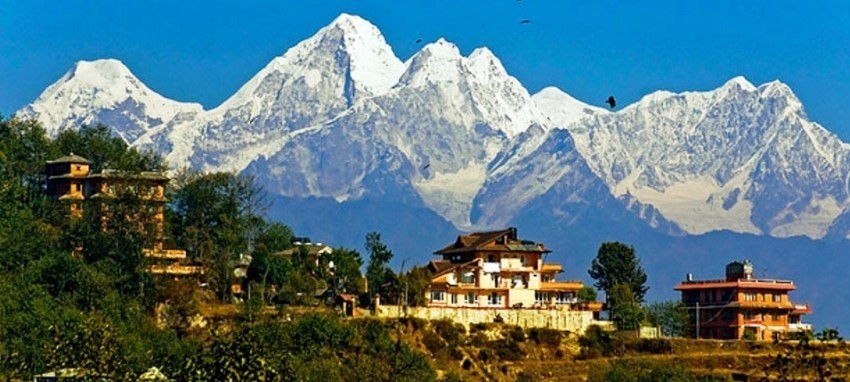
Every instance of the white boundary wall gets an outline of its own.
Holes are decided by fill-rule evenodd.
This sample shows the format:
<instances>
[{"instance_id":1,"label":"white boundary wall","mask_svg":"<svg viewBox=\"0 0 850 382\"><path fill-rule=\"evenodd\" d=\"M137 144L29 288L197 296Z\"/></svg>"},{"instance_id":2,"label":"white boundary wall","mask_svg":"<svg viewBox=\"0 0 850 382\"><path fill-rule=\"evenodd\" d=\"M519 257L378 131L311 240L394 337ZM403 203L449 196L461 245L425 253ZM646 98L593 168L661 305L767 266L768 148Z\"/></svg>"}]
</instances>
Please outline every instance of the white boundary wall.
<instances>
[{"instance_id":1,"label":"white boundary wall","mask_svg":"<svg viewBox=\"0 0 850 382\"><path fill-rule=\"evenodd\" d=\"M408 307L406 316L430 320L448 319L463 325L468 329L470 325L480 323L492 323L496 321L496 317L500 316L505 324L520 326L526 328L549 328L579 334L583 334L589 326L596 325L607 327L611 326L610 321L593 320L593 313L589 311L575 311L556 309L517 309L446 307ZM375 315L379 317L397 318L405 316L404 310L401 306L393 305L381 305Z\"/></svg>"}]
</instances>

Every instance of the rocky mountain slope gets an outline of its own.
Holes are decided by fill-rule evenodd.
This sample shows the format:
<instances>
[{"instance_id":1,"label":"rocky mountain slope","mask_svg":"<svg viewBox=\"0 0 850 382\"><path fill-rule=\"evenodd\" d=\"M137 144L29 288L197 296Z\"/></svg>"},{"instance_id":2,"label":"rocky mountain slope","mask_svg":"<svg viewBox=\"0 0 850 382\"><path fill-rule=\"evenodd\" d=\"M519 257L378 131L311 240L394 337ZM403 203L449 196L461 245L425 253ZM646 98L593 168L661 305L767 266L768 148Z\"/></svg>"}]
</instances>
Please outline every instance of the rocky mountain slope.
<instances>
[{"instance_id":1,"label":"rocky mountain slope","mask_svg":"<svg viewBox=\"0 0 850 382\"><path fill-rule=\"evenodd\" d=\"M40 120L51 134L83 124L105 123L130 144L162 153L173 167L244 172L256 175L270 192L283 198L319 198L339 203L362 200L381 201L431 210L460 230L493 228L516 222L534 208L551 220L558 216L577 225L576 212L602 208L636 217L647 225L667 234L699 234L722 230L771 236L846 237L850 230L848 145L807 117L800 101L786 85L776 81L756 87L739 76L711 91L680 93L658 91L616 112L584 104L555 88L545 88L532 97L517 79L511 77L492 52L480 47L465 58L456 46L442 39L427 45L405 62L397 58L377 28L360 17L343 14L311 37L277 57L222 104L205 112L199 105L171 101L151 91L116 59L79 63L17 115Z\"/></svg>"}]
</instances>

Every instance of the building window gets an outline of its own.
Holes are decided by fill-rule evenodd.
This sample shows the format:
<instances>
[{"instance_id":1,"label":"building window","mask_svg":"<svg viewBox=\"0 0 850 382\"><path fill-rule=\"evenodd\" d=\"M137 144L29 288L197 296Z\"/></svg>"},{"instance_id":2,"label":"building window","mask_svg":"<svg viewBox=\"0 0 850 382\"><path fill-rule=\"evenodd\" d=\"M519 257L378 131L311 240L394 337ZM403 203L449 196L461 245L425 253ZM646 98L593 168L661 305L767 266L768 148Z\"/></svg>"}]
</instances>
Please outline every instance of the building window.
<instances>
[{"instance_id":1,"label":"building window","mask_svg":"<svg viewBox=\"0 0 850 382\"><path fill-rule=\"evenodd\" d=\"M450 297L451 304L456 305L458 300L457 295L458 294L451 294Z\"/></svg>"},{"instance_id":2,"label":"building window","mask_svg":"<svg viewBox=\"0 0 850 382\"><path fill-rule=\"evenodd\" d=\"M495 292L492 292L488 297L488 304L491 305L501 305L502 303L502 296Z\"/></svg>"},{"instance_id":3,"label":"building window","mask_svg":"<svg viewBox=\"0 0 850 382\"><path fill-rule=\"evenodd\" d=\"M535 303L541 305L545 305L549 303L549 297L547 292L543 292L537 291L535 293Z\"/></svg>"},{"instance_id":4,"label":"building window","mask_svg":"<svg viewBox=\"0 0 850 382\"><path fill-rule=\"evenodd\" d=\"M475 276L473 272L466 272L461 275L461 283L474 284L475 282Z\"/></svg>"},{"instance_id":5,"label":"building window","mask_svg":"<svg viewBox=\"0 0 850 382\"><path fill-rule=\"evenodd\" d=\"M445 301L445 292L441 290L433 290L435 291L431 291L431 300L441 302Z\"/></svg>"},{"instance_id":6,"label":"building window","mask_svg":"<svg viewBox=\"0 0 850 382\"><path fill-rule=\"evenodd\" d=\"M773 301L776 302L781 302L782 300L782 295L778 294L774 294L773 297Z\"/></svg>"},{"instance_id":7,"label":"building window","mask_svg":"<svg viewBox=\"0 0 850 382\"><path fill-rule=\"evenodd\" d=\"M756 295L755 293L747 292L748 293L744 293L744 301L756 301Z\"/></svg>"},{"instance_id":8,"label":"building window","mask_svg":"<svg viewBox=\"0 0 850 382\"><path fill-rule=\"evenodd\" d=\"M781 318L780 314L776 313L773 313L772 316L772 321L777 322L778 322L782 319Z\"/></svg>"},{"instance_id":9,"label":"building window","mask_svg":"<svg viewBox=\"0 0 850 382\"><path fill-rule=\"evenodd\" d=\"M569 304L576 303L578 302L577 298L576 293L572 292L562 292L564 293L559 293L559 302L562 304Z\"/></svg>"},{"instance_id":10,"label":"building window","mask_svg":"<svg viewBox=\"0 0 850 382\"><path fill-rule=\"evenodd\" d=\"M743 314L745 320L753 320L755 319L755 315L753 312L749 311L745 311Z\"/></svg>"},{"instance_id":11,"label":"building window","mask_svg":"<svg viewBox=\"0 0 850 382\"><path fill-rule=\"evenodd\" d=\"M477 298L475 294L471 292L470 292L465 295L465 303L471 305L477 305Z\"/></svg>"}]
</instances>

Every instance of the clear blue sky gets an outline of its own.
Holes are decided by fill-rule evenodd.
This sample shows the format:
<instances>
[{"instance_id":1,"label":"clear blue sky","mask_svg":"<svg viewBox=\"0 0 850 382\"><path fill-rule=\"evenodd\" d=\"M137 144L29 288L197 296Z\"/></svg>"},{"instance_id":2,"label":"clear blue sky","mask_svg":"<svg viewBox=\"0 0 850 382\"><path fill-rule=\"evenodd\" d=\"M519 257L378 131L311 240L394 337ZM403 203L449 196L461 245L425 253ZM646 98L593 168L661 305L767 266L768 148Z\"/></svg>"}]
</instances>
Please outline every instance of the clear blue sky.
<instances>
[{"instance_id":1,"label":"clear blue sky","mask_svg":"<svg viewBox=\"0 0 850 382\"><path fill-rule=\"evenodd\" d=\"M638 2L538 0L440 1L391 0L289 1L14 1L0 0L0 113L7 116L36 98L41 91L67 71L76 60L104 58L120 58L149 87L169 98L202 103L207 109L218 105L274 57L309 36L343 12L360 15L379 27L399 58L406 59L422 46L414 40L434 41L441 36L457 44L465 55L480 46L487 46L502 60L505 67L533 93L551 84L584 101L599 105L612 93L625 105L658 88L675 91L711 89L736 75L743 75L756 84L778 79L790 85L804 103L811 118L850 142L850 111L846 96L850 94L850 1L642 1ZM521 19L532 19L532 24L520 25Z\"/></svg>"}]
</instances>

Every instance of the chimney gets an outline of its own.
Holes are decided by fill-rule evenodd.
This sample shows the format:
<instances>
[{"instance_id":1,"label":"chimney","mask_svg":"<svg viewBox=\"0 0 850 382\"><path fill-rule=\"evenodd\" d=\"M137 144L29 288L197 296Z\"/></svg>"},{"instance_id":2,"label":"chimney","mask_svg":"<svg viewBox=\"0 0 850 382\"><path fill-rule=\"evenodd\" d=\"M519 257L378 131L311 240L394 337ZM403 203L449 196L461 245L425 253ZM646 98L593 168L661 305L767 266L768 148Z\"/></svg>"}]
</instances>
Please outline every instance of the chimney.
<instances>
[{"instance_id":1,"label":"chimney","mask_svg":"<svg viewBox=\"0 0 850 382\"><path fill-rule=\"evenodd\" d=\"M693 280L693 274L691 273L687 273L686 276L686 281L688 282L692 282Z\"/></svg>"},{"instance_id":2,"label":"chimney","mask_svg":"<svg viewBox=\"0 0 850 382\"><path fill-rule=\"evenodd\" d=\"M516 227L509 227L509 238L514 241L518 240L517 229Z\"/></svg>"}]
</instances>

